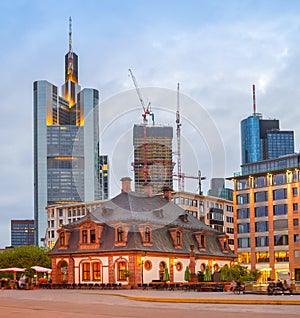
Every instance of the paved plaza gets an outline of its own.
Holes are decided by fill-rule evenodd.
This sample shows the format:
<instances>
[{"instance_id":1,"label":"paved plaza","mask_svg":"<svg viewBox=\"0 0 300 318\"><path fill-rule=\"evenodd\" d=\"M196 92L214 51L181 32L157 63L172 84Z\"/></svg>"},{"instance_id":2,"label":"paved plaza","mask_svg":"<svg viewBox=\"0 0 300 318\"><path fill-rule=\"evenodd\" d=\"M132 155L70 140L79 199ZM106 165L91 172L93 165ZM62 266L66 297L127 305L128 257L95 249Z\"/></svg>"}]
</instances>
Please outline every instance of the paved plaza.
<instances>
[{"instance_id":1,"label":"paved plaza","mask_svg":"<svg viewBox=\"0 0 300 318\"><path fill-rule=\"evenodd\" d=\"M107 318L118 317L122 318L139 317L147 318L186 317L195 317L224 318L235 317L242 318L259 317L270 318L282 317L287 318L300 317L300 295L289 296L285 295L276 296L258 295L234 295L230 293L206 293L178 291L129 290L112 291L106 290L52 290L37 289L33 290L6 290L0 291L0 317L23 317L46 318L71 317L75 318L84 317L100 317Z\"/></svg>"}]
</instances>

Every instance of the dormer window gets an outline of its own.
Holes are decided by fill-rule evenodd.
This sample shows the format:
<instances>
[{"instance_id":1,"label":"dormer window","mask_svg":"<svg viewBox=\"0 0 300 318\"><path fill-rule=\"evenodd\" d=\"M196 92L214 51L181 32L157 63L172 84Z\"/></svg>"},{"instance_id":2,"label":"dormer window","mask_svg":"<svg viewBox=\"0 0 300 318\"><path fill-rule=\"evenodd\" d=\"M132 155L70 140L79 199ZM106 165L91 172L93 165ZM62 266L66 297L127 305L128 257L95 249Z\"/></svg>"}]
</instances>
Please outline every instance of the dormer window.
<instances>
[{"instance_id":1,"label":"dormer window","mask_svg":"<svg viewBox=\"0 0 300 318\"><path fill-rule=\"evenodd\" d=\"M207 233L199 231L201 232L195 232L194 234L198 244L198 249L203 251L206 250L206 234Z\"/></svg>"},{"instance_id":2,"label":"dormer window","mask_svg":"<svg viewBox=\"0 0 300 318\"><path fill-rule=\"evenodd\" d=\"M88 233L87 232L89 231L85 230L82 230L82 242L83 244L87 244L88 242Z\"/></svg>"},{"instance_id":3,"label":"dormer window","mask_svg":"<svg viewBox=\"0 0 300 318\"><path fill-rule=\"evenodd\" d=\"M90 243L95 243L96 241L96 234L95 230L90 230Z\"/></svg>"},{"instance_id":4,"label":"dormer window","mask_svg":"<svg viewBox=\"0 0 300 318\"><path fill-rule=\"evenodd\" d=\"M176 245L181 245L181 232L180 231L176 231Z\"/></svg>"},{"instance_id":5,"label":"dormer window","mask_svg":"<svg viewBox=\"0 0 300 318\"><path fill-rule=\"evenodd\" d=\"M117 241L119 242L123 242L123 231L122 227L118 227L117 232Z\"/></svg>"},{"instance_id":6,"label":"dormer window","mask_svg":"<svg viewBox=\"0 0 300 318\"><path fill-rule=\"evenodd\" d=\"M182 229L178 228L171 228L170 227L169 232L173 241L174 248L177 249L182 249Z\"/></svg>"},{"instance_id":7,"label":"dormer window","mask_svg":"<svg viewBox=\"0 0 300 318\"><path fill-rule=\"evenodd\" d=\"M65 244L65 233L63 232L61 232L59 236L59 242L60 246L64 246Z\"/></svg>"},{"instance_id":8,"label":"dormer window","mask_svg":"<svg viewBox=\"0 0 300 318\"><path fill-rule=\"evenodd\" d=\"M149 227L146 227L145 232L145 241L146 243L150 243L151 240L150 229Z\"/></svg>"},{"instance_id":9,"label":"dormer window","mask_svg":"<svg viewBox=\"0 0 300 318\"><path fill-rule=\"evenodd\" d=\"M219 238L219 240L221 247L223 253L228 253L229 251L228 243L228 239L227 235L220 235Z\"/></svg>"}]
</instances>

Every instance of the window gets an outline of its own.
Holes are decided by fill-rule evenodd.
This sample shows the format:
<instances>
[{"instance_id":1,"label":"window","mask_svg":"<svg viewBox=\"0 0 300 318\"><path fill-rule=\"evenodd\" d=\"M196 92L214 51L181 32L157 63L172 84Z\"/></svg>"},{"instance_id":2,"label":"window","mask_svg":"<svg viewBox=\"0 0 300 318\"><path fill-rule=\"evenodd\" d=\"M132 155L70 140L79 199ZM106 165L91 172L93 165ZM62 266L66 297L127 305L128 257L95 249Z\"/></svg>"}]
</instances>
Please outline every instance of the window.
<instances>
[{"instance_id":1,"label":"window","mask_svg":"<svg viewBox=\"0 0 300 318\"><path fill-rule=\"evenodd\" d=\"M237 203L240 204L245 204L249 203L249 194L240 194L242 195L238 195L237 198Z\"/></svg>"},{"instance_id":2,"label":"window","mask_svg":"<svg viewBox=\"0 0 300 318\"><path fill-rule=\"evenodd\" d=\"M269 238L266 236L262 236L264 237L258 237L254 238L256 239L256 247L270 246L269 245Z\"/></svg>"},{"instance_id":3,"label":"window","mask_svg":"<svg viewBox=\"0 0 300 318\"><path fill-rule=\"evenodd\" d=\"M298 203L293 203L293 211L298 211Z\"/></svg>"},{"instance_id":4,"label":"window","mask_svg":"<svg viewBox=\"0 0 300 318\"><path fill-rule=\"evenodd\" d=\"M144 266L145 270L150 271L152 268L152 262L150 260L146 260L144 264Z\"/></svg>"},{"instance_id":5,"label":"window","mask_svg":"<svg viewBox=\"0 0 300 318\"><path fill-rule=\"evenodd\" d=\"M249 233L250 231L250 223L240 223L242 224L238 224L238 233Z\"/></svg>"},{"instance_id":6,"label":"window","mask_svg":"<svg viewBox=\"0 0 300 318\"><path fill-rule=\"evenodd\" d=\"M93 277L93 281L99 281L101 280L100 269L100 262L94 262L92 263L93 275L92 273Z\"/></svg>"},{"instance_id":7,"label":"window","mask_svg":"<svg viewBox=\"0 0 300 318\"><path fill-rule=\"evenodd\" d=\"M226 229L226 233L228 233L233 234L234 232L234 228L231 228L227 227Z\"/></svg>"},{"instance_id":8,"label":"window","mask_svg":"<svg viewBox=\"0 0 300 318\"><path fill-rule=\"evenodd\" d=\"M294 242L299 242L299 234L294 234Z\"/></svg>"},{"instance_id":9,"label":"window","mask_svg":"<svg viewBox=\"0 0 300 318\"><path fill-rule=\"evenodd\" d=\"M273 226L274 228L274 230L287 230L288 228L288 220L286 219L277 219L279 220L274 220Z\"/></svg>"},{"instance_id":10,"label":"window","mask_svg":"<svg viewBox=\"0 0 300 318\"><path fill-rule=\"evenodd\" d=\"M88 236L87 230L82 230L82 242L83 244L87 244L87 240Z\"/></svg>"},{"instance_id":11,"label":"window","mask_svg":"<svg viewBox=\"0 0 300 318\"><path fill-rule=\"evenodd\" d=\"M251 253L247 252L241 252L243 253L238 253L238 262L241 263L250 263L251 261Z\"/></svg>"},{"instance_id":12,"label":"window","mask_svg":"<svg viewBox=\"0 0 300 318\"><path fill-rule=\"evenodd\" d=\"M60 239L60 246L64 246L65 244L65 233L63 232L61 232L59 237Z\"/></svg>"},{"instance_id":13,"label":"window","mask_svg":"<svg viewBox=\"0 0 300 318\"><path fill-rule=\"evenodd\" d=\"M260 177L255 177L254 179L255 185L254 183L255 187L255 188L267 186L267 178L264 176Z\"/></svg>"},{"instance_id":14,"label":"window","mask_svg":"<svg viewBox=\"0 0 300 318\"><path fill-rule=\"evenodd\" d=\"M240 219L249 218L250 216L250 209L248 208L244 208L242 209L238 209L237 212L237 218Z\"/></svg>"},{"instance_id":15,"label":"window","mask_svg":"<svg viewBox=\"0 0 300 318\"><path fill-rule=\"evenodd\" d=\"M238 247L241 248L245 248L250 247L250 238L238 238Z\"/></svg>"},{"instance_id":16,"label":"window","mask_svg":"<svg viewBox=\"0 0 300 318\"><path fill-rule=\"evenodd\" d=\"M96 235L95 230L90 230L90 243L95 243L96 241Z\"/></svg>"},{"instance_id":17,"label":"window","mask_svg":"<svg viewBox=\"0 0 300 318\"><path fill-rule=\"evenodd\" d=\"M122 227L118 227L117 232L117 241L119 242L123 242L123 231Z\"/></svg>"},{"instance_id":18,"label":"window","mask_svg":"<svg viewBox=\"0 0 300 318\"><path fill-rule=\"evenodd\" d=\"M226 205L226 211L231 212L233 212L233 206Z\"/></svg>"},{"instance_id":19,"label":"window","mask_svg":"<svg viewBox=\"0 0 300 318\"><path fill-rule=\"evenodd\" d=\"M294 258L299 258L299 251L300 250L296 249L294 251Z\"/></svg>"},{"instance_id":20,"label":"window","mask_svg":"<svg viewBox=\"0 0 300 318\"><path fill-rule=\"evenodd\" d=\"M176 265L176 270L178 271L182 271L183 267L183 264L181 262L177 262Z\"/></svg>"},{"instance_id":21,"label":"window","mask_svg":"<svg viewBox=\"0 0 300 318\"><path fill-rule=\"evenodd\" d=\"M83 269L82 276L84 281L90 280L90 263L83 263L82 266L82 271Z\"/></svg>"},{"instance_id":22,"label":"window","mask_svg":"<svg viewBox=\"0 0 300 318\"><path fill-rule=\"evenodd\" d=\"M286 199L287 197L287 190L285 189L276 189L278 190L274 190L273 193L273 200L277 200Z\"/></svg>"},{"instance_id":23,"label":"window","mask_svg":"<svg viewBox=\"0 0 300 318\"><path fill-rule=\"evenodd\" d=\"M176 234L176 243L177 245L181 245L181 232L177 231Z\"/></svg>"},{"instance_id":24,"label":"window","mask_svg":"<svg viewBox=\"0 0 300 318\"><path fill-rule=\"evenodd\" d=\"M288 245L288 235L275 235L274 238L274 244L275 246Z\"/></svg>"},{"instance_id":25,"label":"window","mask_svg":"<svg viewBox=\"0 0 300 318\"><path fill-rule=\"evenodd\" d=\"M255 252L256 260L258 263L261 262L269 262L269 258L270 256L268 252L257 252L256 254Z\"/></svg>"},{"instance_id":26,"label":"window","mask_svg":"<svg viewBox=\"0 0 300 318\"><path fill-rule=\"evenodd\" d=\"M255 207L255 217L267 217L268 215L268 206L263 206L259 207Z\"/></svg>"},{"instance_id":27,"label":"window","mask_svg":"<svg viewBox=\"0 0 300 318\"><path fill-rule=\"evenodd\" d=\"M151 241L150 234L150 228L148 227L146 227L145 232L145 242L149 242L148 243Z\"/></svg>"},{"instance_id":28,"label":"window","mask_svg":"<svg viewBox=\"0 0 300 318\"><path fill-rule=\"evenodd\" d=\"M273 208L273 214L276 215L283 215L287 214L288 210L287 208L287 204L282 204L278 205L274 205Z\"/></svg>"},{"instance_id":29,"label":"window","mask_svg":"<svg viewBox=\"0 0 300 318\"><path fill-rule=\"evenodd\" d=\"M237 190L241 190L246 189L247 180L245 179L241 179L243 180L239 180L237 183Z\"/></svg>"},{"instance_id":30,"label":"window","mask_svg":"<svg viewBox=\"0 0 300 318\"><path fill-rule=\"evenodd\" d=\"M263 221L261 222L255 222L255 231L258 232L264 232L268 231L268 221Z\"/></svg>"},{"instance_id":31,"label":"window","mask_svg":"<svg viewBox=\"0 0 300 318\"><path fill-rule=\"evenodd\" d=\"M286 183L286 175L285 173L283 174L275 174L273 177L274 186L275 185L282 184Z\"/></svg>"},{"instance_id":32,"label":"window","mask_svg":"<svg viewBox=\"0 0 300 318\"><path fill-rule=\"evenodd\" d=\"M204 248L205 246L205 236L206 235L202 234L200 236L200 247Z\"/></svg>"},{"instance_id":33,"label":"window","mask_svg":"<svg viewBox=\"0 0 300 318\"><path fill-rule=\"evenodd\" d=\"M285 251L277 251L274 253L275 261L276 262L289 262L289 252Z\"/></svg>"},{"instance_id":34,"label":"window","mask_svg":"<svg viewBox=\"0 0 300 318\"><path fill-rule=\"evenodd\" d=\"M126 278L125 274L127 269L126 268L126 262L120 261L122 262L118 262L117 265L118 280L121 281L125 281L126 279Z\"/></svg>"},{"instance_id":35,"label":"window","mask_svg":"<svg viewBox=\"0 0 300 318\"><path fill-rule=\"evenodd\" d=\"M234 223L234 221L233 217L228 217L227 215L226 220L226 222L229 223Z\"/></svg>"},{"instance_id":36,"label":"window","mask_svg":"<svg viewBox=\"0 0 300 318\"><path fill-rule=\"evenodd\" d=\"M262 191L260 192L256 192L254 195L254 202L263 202L268 200L268 192L266 191Z\"/></svg>"},{"instance_id":37,"label":"window","mask_svg":"<svg viewBox=\"0 0 300 318\"><path fill-rule=\"evenodd\" d=\"M293 220L293 224L294 226L298 226L299 225L299 221L298 218L294 218Z\"/></svg>"},{"instance_id":38,"label":"window","mask_svg":"<svg viewBox=\"0 0 300 318\"><path fill-rule=\"evenodd\" d=\"M298 189L296 187L292 189L293 193L293 196L297 196L298 192Z\"/></svg>"}]
</instances>

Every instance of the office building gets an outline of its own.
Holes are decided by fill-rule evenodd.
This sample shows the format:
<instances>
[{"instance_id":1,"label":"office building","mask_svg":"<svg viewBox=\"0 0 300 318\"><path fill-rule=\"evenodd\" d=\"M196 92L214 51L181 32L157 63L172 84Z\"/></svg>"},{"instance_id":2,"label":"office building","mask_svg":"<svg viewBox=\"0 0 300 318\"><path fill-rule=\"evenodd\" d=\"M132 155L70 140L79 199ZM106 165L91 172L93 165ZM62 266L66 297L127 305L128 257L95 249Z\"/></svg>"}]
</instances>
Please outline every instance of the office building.
<instances>
[{"instance_id":1,"label":"office building","mask_svg":"<svg viewBox=\"0 0 300 318\"><path fill-rule=\"evenodd\" d=\"M108 199L109 195L109 169L108 156L106 155L100 155L99 160L99 173L100 193L100 200L103 200Z\"/></svg>"},{"instance_id":2,"label":"office building","mask_svg":"<svg viewBox=\"0 0 300 318\"><path fill-rule=\"evenodd\" d=\"M35 231L34 220L11 220L11 246L14 247L25 245L34 245L34 233Z\"/></svg>"},{"instance_id":3,"label":"office building","mask_svg":"<svg viewBox=\"0 0 300 318\"><path fill-rule=\"evenodd\" d=\"M151 183L153 189L153 193L157 193L161 192L163 187L173 188L173 173L172 150L173 128L169 126L161 126L157 125L149 126L144 124L140 125L134 125L133 132L134 160L133 166L134 170L134 174L135 192L143 193L145 184Z\"/></svg>"},{"instance_id":4,"label":"office building","mask_svg":"<svg viewBox=\"0 0 300 318\"><path fill-rule=\"evenodd\" d=\"M222 198L232 202L233 199L233 195L232 197L233 191L233 190L229 188L225 187L225 179L223 178L212 178L210 182L210 188L208 191L208 196L212 196Z\"/></svg>"},{"instance_id":5,"label":"office building","mask_svg":"<svg viewBox=\"0 0 300 318\"><path fill-rule=\"evenodd\" d=\"M277 158L281 156L294 153L294 131L283 131L279 129L279 120L275 119L263 119L261 114L256 113L241 121L241 140L242 160L242 164L245 164L270 159Z\"/></svg>"},{"instance_id":6,"label":"office building","mask_svg":"<svg viewBox=\"0 0 300 318\"><path fill-rule=\"evenodd\" d=\"M298 153L277 158L252 163L248 163L243 166L248 173L236 174L232 179L234 182L234 192L233 196L234 212L234 223L235 253L238 255L239 263L252 269L257 269L261 271L265 280L269 277L276 279L291 279L300 280L300 258L299 225L300 213L299 209L300 205L300 154Z\"/></svg>"},{"instance_id":7,"label":"office building","mask_svg":"<svg viewBox=\"0 0 300 318\"><path fill-rule=\"evenodd\" d=\"M76 202L91 201L100 199L99 164L99 123L98 112L99 92L94 89L81 89L78 83L78 56L73 52L72 41L71 19L70 18L69 33L69 50L65 57L65 82L62 86L60 97L58 87L45 80L35 81L33 85L34 125L34 199L35 241L36 245L43 245L46 234L47 222L46 206L53 204L64 204Z\"/></svg>"},{"instance_id":8,"label":"office building","mask_svg":"<svg viewBox=\"0 0 300 318\"><path fill-rule=\"evenodd\" d=\"M229 200L222 198L214 196L204 195L195 194L187 192L174 192L173 195L173 201L187 212L211 227L212 228L218 231L226 234L228 238L228 244L231 249L234 250L234 231L233 208L233 202Z\"/></svg>"}]
</instances>

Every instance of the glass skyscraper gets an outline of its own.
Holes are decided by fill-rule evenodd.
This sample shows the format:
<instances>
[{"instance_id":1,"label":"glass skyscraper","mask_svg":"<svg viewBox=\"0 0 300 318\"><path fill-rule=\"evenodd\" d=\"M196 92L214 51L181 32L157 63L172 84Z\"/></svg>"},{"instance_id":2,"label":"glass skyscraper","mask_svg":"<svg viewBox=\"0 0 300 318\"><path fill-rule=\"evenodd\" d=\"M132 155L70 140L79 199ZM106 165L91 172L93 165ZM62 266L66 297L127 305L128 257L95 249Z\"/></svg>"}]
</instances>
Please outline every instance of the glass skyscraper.
<instances>
[{"instance_id":1,"label":"glass skyscraper","mask_svg":"<svg viewBox=\"0 0 300 318\"><path fill-rule=\"evenodd\" d=\"M78 84L78 56L72 51L72 41L71 20L70 18L69 51L65 57L65 82L62 87L60 97L56 86L44 80L33 82L34 126L34 209L35 231L35 245L42 245L46 234L47 220L46 205L60 204L99 200L100 196L99 167L99 113L98 109L99 95L98 91L94 89L82 89Z\"/></svg>"},{"instance_id":2,"label":"glass skyscraper","mask_svg":"<svg viewBox=\"0 0 300 318\"><path fill-rule=\"evenodd\" d=\"M283 131L279 129L279 120L275 119L263 119L261 113L256 113L242 120L241 123L241 147L242 165L254 162L276 158L285 155L294 153L294 131Z\"/></svg>"}]
</instances>

